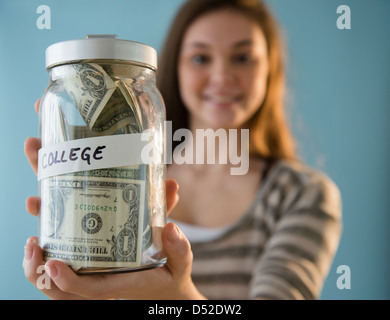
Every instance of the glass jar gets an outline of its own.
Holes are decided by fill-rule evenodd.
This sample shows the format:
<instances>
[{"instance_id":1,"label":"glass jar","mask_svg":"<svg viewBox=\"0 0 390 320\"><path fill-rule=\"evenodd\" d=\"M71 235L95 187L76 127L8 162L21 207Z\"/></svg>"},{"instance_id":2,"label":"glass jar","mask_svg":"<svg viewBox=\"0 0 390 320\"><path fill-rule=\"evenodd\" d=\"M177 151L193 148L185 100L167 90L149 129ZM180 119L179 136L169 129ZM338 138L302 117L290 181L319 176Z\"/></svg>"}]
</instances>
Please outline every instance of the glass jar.
<instances>
[{"instance_id":1,"label":"glass jar","mask_svg":"<svg viewBox=\"0 0 390 320\"><path fill-rule=\"evenodd\" d=\"M157 65L157 55L154 49L141 43L118 39L111 35L96 35L81 39L56 43L46 49L46 67L50 74L50 82L41 100L39 114L40 121L39 132L42 145L38 157L38 176L41 205L39 227L39 242L46 260L57 259L69 265L78 273L117 272L130 271L162 266L166 261L161 242L161 230L166 222L164 147L164 130L165 110L162 98L155 84L155 76Z\"/></svg>"}]
</instances>

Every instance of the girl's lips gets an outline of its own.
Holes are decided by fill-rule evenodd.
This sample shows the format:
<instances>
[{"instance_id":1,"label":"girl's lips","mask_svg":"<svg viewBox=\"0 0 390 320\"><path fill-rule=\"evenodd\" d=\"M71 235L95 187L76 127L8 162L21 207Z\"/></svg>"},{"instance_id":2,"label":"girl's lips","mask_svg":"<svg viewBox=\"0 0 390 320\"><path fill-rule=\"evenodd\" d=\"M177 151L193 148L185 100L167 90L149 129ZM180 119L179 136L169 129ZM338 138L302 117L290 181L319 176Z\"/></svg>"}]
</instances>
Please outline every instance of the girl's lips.
<instances>
[{"instance_id":1,"label":"girl's lips","mask_svg":"<svg viewBox=\"0 0 390 320\"><path fill-rule=\"evenodd\" d=\"M237 95L205 95L205 100L214 104L221 107L227 107L233 105L231 104L235 104L241 100L241 96Z\"/></svg>"}]
</instances>

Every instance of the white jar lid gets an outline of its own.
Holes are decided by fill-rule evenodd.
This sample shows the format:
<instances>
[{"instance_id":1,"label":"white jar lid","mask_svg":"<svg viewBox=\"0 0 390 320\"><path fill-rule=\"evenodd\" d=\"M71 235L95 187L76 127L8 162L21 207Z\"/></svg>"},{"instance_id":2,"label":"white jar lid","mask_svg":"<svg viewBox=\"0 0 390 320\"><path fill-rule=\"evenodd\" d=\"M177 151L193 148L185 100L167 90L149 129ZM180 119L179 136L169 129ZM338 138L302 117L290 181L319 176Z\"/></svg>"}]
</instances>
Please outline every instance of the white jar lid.
<instances>
[{"instance_id":1,"label":"white jar lid","mask_svg":"<svg viewBox=\"0 0 390 320\"><path fill-rule=\"evenodd\" d=\"M46 49L46 69L49 69L56 65L87 59L111 59L131 61L145 65L157 70L157 53L155 49L142 43L127 40L117 39L117 35L87 35L86 39L81 39L65 41L53 44Z\"/></svg>"}]
</instances>

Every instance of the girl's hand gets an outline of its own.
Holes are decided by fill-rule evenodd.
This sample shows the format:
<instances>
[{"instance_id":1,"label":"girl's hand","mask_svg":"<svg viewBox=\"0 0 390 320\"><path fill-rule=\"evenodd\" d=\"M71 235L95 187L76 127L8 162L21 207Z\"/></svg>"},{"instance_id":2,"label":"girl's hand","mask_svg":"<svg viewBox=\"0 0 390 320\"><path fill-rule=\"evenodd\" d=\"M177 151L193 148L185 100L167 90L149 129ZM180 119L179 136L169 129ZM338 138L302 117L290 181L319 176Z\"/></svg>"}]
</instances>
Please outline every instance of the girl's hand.
<instances>
[{"instance_id":1,"label":"girl's hand","mask_svg":"<svg viewBox=\"0 0 390 320\"><path fill-rule=\"evenodd\" d=\"M162 236L162 243L168 259L166 264L162 267L138 272L114 274L78 275L67 265L57 260L43 261L43 253L37 242L37 238L30 236L25 247L25 255L23 263L26 278L51 299L140 299L144 300L165 299L205 299L198 291L191 280L192 253L189 242L180 230L172 222L163 227ZM37 270L42 270L42 265L52 281L47 285L49 278L45 276L45 286L42 285L42 274Z\"/></svg>"}]
</instances>

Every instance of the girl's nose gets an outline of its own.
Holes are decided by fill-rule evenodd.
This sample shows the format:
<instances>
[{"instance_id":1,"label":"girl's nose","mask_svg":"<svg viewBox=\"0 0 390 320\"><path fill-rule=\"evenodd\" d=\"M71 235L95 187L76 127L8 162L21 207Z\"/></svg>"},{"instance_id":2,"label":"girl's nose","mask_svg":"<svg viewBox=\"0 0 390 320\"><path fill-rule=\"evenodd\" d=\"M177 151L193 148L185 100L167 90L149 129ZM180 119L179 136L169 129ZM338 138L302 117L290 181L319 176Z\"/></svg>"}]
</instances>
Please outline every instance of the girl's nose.
<instances>
[{"instance_id":1,"label":"girl's nose","mask_svg":"<svg viewBox=\"0 0 390 320\"><path fill-rule=\"evenodd\" d=\"M234 84L235 80L234 70L233 69L231 65L226 61L219 60L221 61L215 61L212 66L210 70L209 80L211 84L220 86L224 86Z\"/></svg>"}]
</instances>

